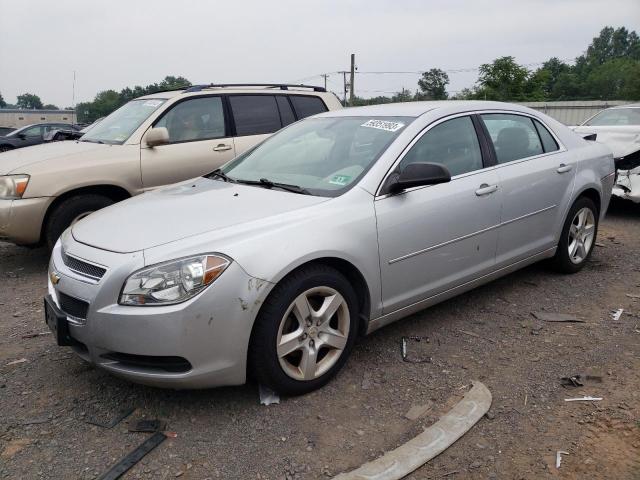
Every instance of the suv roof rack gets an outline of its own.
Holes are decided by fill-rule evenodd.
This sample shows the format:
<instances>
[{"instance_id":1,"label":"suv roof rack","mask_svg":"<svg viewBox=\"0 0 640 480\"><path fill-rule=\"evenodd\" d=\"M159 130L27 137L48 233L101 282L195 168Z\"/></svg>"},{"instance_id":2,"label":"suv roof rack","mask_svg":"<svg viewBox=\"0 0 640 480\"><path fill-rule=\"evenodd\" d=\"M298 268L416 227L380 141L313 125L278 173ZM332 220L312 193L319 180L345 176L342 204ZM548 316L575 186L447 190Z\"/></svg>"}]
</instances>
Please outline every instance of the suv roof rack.
<instances>
[{"instance_id":1,"label":"suv roof rack","mask_svg":"<svg viewBox=\"0 0 640 480\"><path fill-rule=\"evenodd\" d=\"M327 92L324 87L300 84L279 84L257 83L246 83L224 84L215 84L200 85L194 85L185 89L183 93L197 92L209 88L239 87L261 87L278 89L283 90L289 90L290 87L311 89L317 92Z\"/></svg>"}]
</instances>

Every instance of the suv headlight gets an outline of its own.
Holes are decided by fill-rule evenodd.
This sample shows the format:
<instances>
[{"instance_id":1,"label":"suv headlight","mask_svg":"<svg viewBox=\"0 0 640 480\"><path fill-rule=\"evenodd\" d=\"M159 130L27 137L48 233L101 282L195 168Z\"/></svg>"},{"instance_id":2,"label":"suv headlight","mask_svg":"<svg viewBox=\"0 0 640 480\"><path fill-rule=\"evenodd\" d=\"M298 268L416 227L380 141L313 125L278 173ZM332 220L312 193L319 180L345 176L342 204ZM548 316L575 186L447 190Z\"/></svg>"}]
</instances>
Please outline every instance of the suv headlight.
<instances>
[{"instance_id":1,"label":"suv headlight","mask_svg":"<svg viewBox=\"0 0 640 480\"><path fill-rule=\"evenodd\" d=\"M224 257L217 255L200 255L159 264L137 271L127 278L124 285L118 302L123 305L147 306L177 304L195 296L218 278L232 261Z\"/></svg>"},{"instance_id":2,"label":"suv headlight","mask_svg":"<svg viewBox=\"0 0 640 480\"><path fill-rule=\"evenodd\" d=\"M30 176L28 175L22 174L20 175L10 175L0 176L0 199L21 199L27 187Z\"/></svg>"}]
</instances>

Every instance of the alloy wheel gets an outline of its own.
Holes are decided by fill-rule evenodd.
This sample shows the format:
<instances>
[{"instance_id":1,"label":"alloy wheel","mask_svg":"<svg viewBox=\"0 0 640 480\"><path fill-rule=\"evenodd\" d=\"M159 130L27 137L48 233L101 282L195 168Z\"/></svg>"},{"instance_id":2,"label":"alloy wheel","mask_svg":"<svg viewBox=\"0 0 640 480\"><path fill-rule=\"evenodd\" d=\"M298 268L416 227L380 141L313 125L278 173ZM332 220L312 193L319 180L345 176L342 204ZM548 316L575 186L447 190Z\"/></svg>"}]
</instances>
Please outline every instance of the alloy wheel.
<instances>
[{"instance_id":1,"label":"alloy wheel","mask_svg":"<svg viewBox=\"0 0 640 480\"><path fill-rule=\"evenodd\" d=\"M573 219L569 229L568 249L569 257L572 263L579 264L585 260L589 253L593 245L595 236L595 219L593 211L589 208L584 207L577 211Z\"/></svg>"},{"instance_id":2,"label":"alloy wheel","mask_svg":"<svg viewBox=\"0 0 640 480\"><path fill-rule=\"evenodd\" d=\"M335 365L343 353L348 341L350 325L350 315L347 302L337 290L326 286L312 288L298 295L290 305L280 322L277 338L277 355L281 367L288 376L296 380L307 381L320 377Z\"/></svg>"}]
</instances>

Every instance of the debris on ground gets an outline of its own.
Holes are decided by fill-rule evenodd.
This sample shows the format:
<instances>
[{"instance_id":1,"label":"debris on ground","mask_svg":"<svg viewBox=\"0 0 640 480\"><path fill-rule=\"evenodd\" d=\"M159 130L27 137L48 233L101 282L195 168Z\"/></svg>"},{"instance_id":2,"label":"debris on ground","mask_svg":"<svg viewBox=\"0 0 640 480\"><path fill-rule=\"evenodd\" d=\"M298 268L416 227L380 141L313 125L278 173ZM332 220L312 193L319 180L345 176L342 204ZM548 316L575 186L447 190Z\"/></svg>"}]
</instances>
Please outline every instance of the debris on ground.
<instances>
[{"instance_id":1,"label":"debris on ground","mask_svg":"<svg viewBox=\"0 0 640 480\"><path fill-rule=\"evenodd\" d=\"M496 343L495 340L485 337L482 336L474 332L463 330L457 330L461 333L465 335L472 336L472 337L482 339L488 341L492 343Z\"/></svg>"},{"instance_id":2,"label":"debris on ground","mask_svg":"<svg viewBox=\"0 0 640 480\"><path fill-rule=\"evenodd\" d=\"M28 361L26 358L20 358L22 359L15 360L10 362L5 365L9 366L24 363Z\"/></svg>"},{"instance_id":3,"label":"debris on ground","mask_svg":"<svg viewBox=\"0 0 640 480\"><path fill-rule=\"evenodd\" d=\"M89 418L85 420L85 422L94 425L107 429L111 429L134 412L136 407L126 407L118 411L118 413L108 422L103 422L95 418Z\"/></svg>"},{"instance_id":4,"label":"debris on ground","mask_svg":"<svg viewBox=\"0 0 640 480\"><path fill-rule=\"evenodd\" d=\"M563 451L557 451L556 454L556 465L555 463L556 469L559 469L562 461L562 455L569 455L569 452Z\"/></svg>"},{"instance_id":5,"label":"debris on ground","mask_svg":"<svg viewBox=\"0 0 640 480\"><path fill-rule=\"evenodd\" d=\"M583 397L573 398L565 398L564 400L565 402L584 401L600 401L604 399L600 397L584 396Z\"/></svg>"},{"instance_id":6,"label":"debris on ground","mask_svg":"<svg viewBox=\"0 0 640 480\"><path fill-rule=\"evenodd\" d=\"M633 299L640 299L640 294L631 294L627 293L626 296Z\"/></svg>"},{"instance_id":7,"label":"debris on ground","mask_svg":"<svg viewBox=\"0 0 640 480\"><path fill-rule=\"evenodd\" d=\"M562 386L567 386L580 387L585 385L581 382L587 381L587 382L591 381L602 382L602 376L576 374L578 375L563 377L560 380Z\"/></svg>"},{"instance_id":8,"label":"debris on ground","mask_svg":"<svg viewBox=\"0 0 640 480\"><path fill-rule=\"evenodd\" d=\"M431 343L427 336L403 336L401 340L401 353L403 361L409 363L432 363L432 357L425 355L427 354L420 355L415 358L410 356L408 350L408 346L409 340L416 343L420 343L423 345Z\"/></svg>"},{"instance_id":9,"label":"debris on ground","mask_svg":"<svg viewBox=\"0 0 640 480\"><path fill-rule=\"evenodd\" d=\"M157 419L148 420L150 419L143 419L136 422L135 425L129 427L129 432L142 432L151 433L161 431L164 429L166 424L162 421Z\"/></svg>"},{"instance_id":10,"label":"debris on ground","mask_svg":"<svg viewBox=\"0 0 640 480\"><path fill-rule=\"evenodd\" d=\"M355 470L335 476L333 480L356 480L366 478L374 478L378 480L397 480L406 476L448 448L474 426L488 411L491 405L492 399L490 391L480 382L473 382L473 387L452 409L433 425L415 437L399 447L370 462L366 463Z\"/></svg>"},{"instance_id":11,"label":"debris on ground","mask_svg":"<svg viewBox=\"0 0 640 480\"><path fill-rule=\"evenodd\" d=\"M14 439L8 442L8 443L4 450L0 454L0 458L9 459L13 458L16 454L25 448L32 443L31 439L23 438L25 439Z\"/></svg>"},{"instance_id":12,"label":"debris on ground","mask_svg":"<svg viewBox=\"0 0 640 480\"><path fill-rule=\"evenodd\" d=\"M539 320L549 322L558 322L581 323L586 323L584 320L580 319L573 315L553 312L532 312L532 315Z\"/></svg>"},{"instance_id":13,"label":"debris on ground","mask_svg":"<svg viewBox=\"0 0 640 480\"><path fill-rule=\"evenodd\" d=\"M621 317L624 310L623 308L619 308L619 309L611 311L610 315L614 322L615 321L619 321Z\"/></svg>"},{"instance_id":14,"label":"debris on ground","mask_svg":"<svg viewBox=\"0 0 640 480\"><path fill-rule=\"evenodd\" d=\"M167 437L163 432L157 432L122 459L98 479L101 480L116 480L119 478L137 463L145 456L164 441Z\"/></svg>"},{"instance_id":15,"label":"debris on ground","mask_svg":"<svg viewBox=\"0 0 640 480\"><path fill-rule=\"evenodd\" d=\"M280 398L276 392L267 387L263 385L259 385L259 389L260 403L263 405L280 404Z\"/></svg>"},{"instance_id":16,"label":"debris on ground","mask_svg":"<svg viewBox=\"0 0 640 480\"><path fill-rule=\"evenodd\" d=\"M22 339L37 338L35 337L43 336L51 334L50 330L45 332L43 332L27 334L21 336Z\"/></svg>"},{"instance_id":17,"label":"debris on ground","mask_svg":"<svg viewBox=\"0 0 640 480\"><path fill-rule=\"evenodd\" d=\"M414 421L426 414L433 406L433 402L427 402L429 403L418 405L413 405L403 416L409 420Z\"/></svg>"}]
</instances>

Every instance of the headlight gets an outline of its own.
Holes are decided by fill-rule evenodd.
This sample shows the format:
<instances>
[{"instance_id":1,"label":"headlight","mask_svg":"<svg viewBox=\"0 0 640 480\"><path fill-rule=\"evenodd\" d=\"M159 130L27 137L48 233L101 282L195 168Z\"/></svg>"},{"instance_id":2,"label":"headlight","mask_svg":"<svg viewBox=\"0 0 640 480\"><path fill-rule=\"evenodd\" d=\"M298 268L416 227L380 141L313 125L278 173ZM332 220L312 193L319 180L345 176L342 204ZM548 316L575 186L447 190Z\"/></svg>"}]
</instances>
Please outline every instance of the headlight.
<instances>
[{"instance_id":1,"label":"headlight","mask_svg":"<svg viewBox=\"0 0 640 480\"><path fill-rule=\"evenodd\" d=\"M30 176L28 175L8 175L4 176L0 176L0 199L21 199L28 185Z\"/></svg>"},{"instance_id":2,"label":"headlight","mask_svg":"<svg viewBox=\"0 0 640 480\"><path fill-rule=\"evenodd\" d=\"M188 300L203 290L222 274L231 262L225 257L214 255L201 255L159 264L136 272L126 279L118 302L123 305L133 305L140 306L176 304Z\"/></svg>"}]
</instances>

